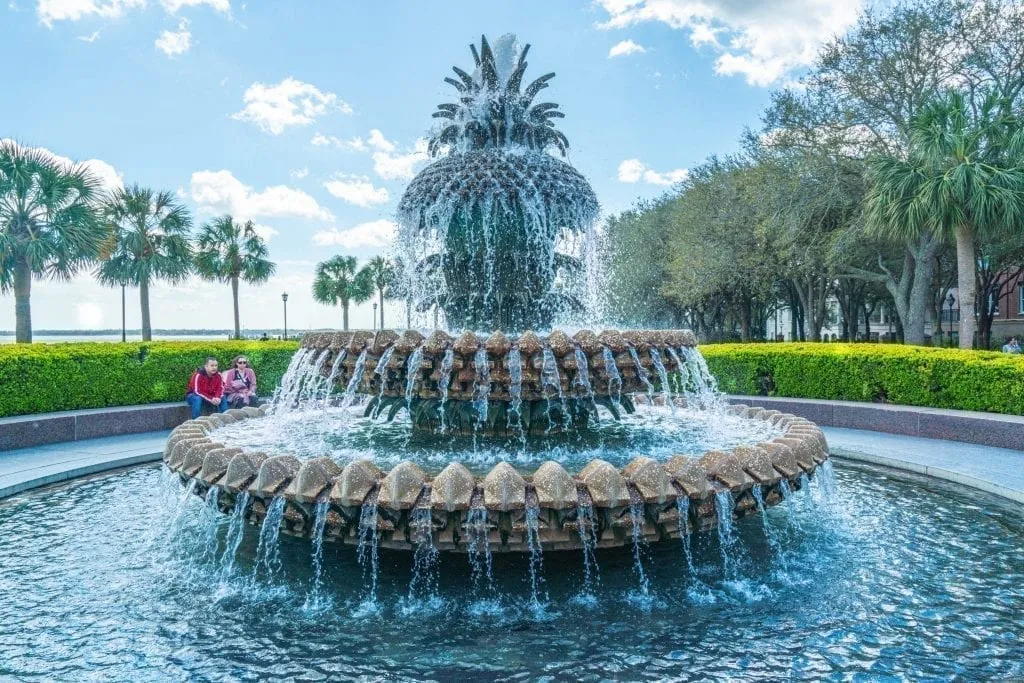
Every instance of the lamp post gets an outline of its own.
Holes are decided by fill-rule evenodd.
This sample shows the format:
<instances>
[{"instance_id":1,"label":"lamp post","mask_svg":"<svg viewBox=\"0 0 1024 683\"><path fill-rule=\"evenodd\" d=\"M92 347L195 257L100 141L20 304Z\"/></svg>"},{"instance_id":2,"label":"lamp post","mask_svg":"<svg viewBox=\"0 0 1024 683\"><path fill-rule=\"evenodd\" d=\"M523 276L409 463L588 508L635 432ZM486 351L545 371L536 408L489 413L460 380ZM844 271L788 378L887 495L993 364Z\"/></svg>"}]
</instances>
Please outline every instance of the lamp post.
<instances>
[{"instance_id":1,"label":"lamp post","mask_svg":"<svg viewBox=\"0 0 1024 683\"><path fill-rule=\"evenodd\" d=\"M949 340L951 346L952 344L952 333L954 328L953 321L953 306L956 300L952 293L948 293L946 300L948 306L949 314L948 313L949 320Z\"/></svg>"},{"instance_id":2,"label":"lamp post","mask_svg":"<svg viewBox=\"0 0 1024 683\"><path fill-rule=\"evenodd\" d=\"M375 301L372 306L373 306L373 324L372 329L375 330L377 329L377 307L378 305Z\"/></svg>"},{"instance_id":3,"label":"lamp post","mask_svg":"<svg viewBox=\"0 0 1024 683\"><path fill-rule=\"evenodd\" d=\"M126 343L126 284L122 282L122 343Z\"/></svg>"},{"instance_id":4,"label":"lamp post","mask_svg":"<svg viewBox=\"0 0 1024 683\"><path fill-rule=\"evenodd\" d=\"M287 308L288 294L286 293L282 293L282 297L284 318L284 329L283 340L287 340Z\"/></svg>"}]
</instances>

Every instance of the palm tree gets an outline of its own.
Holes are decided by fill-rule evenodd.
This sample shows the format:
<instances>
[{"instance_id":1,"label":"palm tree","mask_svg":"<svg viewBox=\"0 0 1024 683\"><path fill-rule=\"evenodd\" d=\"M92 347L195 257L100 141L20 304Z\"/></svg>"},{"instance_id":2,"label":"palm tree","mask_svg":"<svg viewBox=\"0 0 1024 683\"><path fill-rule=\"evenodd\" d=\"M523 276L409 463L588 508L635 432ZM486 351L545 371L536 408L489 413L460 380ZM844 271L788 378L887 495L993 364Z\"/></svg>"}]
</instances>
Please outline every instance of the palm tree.
<instances>
[{"instance_id":1,"label":"palm tree","mask_svg":"<svg viewBox=\"0 0 1024 683\"><path fill-rule=\"evenodd\" d=\"M231 283L234 312L234 337L240 338L240 321L238 292L240 280L254 285L265 283L275 273L276 265L267 259L268 251L265 241L258 235L251 220L243 224L236 223L230 215L225 215L204 224L198 239L198 250L195 257L195 267L200 276L208 280Z\"/></svg>"},{"instance_id":2,"label":"palm tree","mask_svg":"<svg viewBox=\"0 0 1024 683\"><path fill-rule=\"evenodd\" d=\"M149 289L152 282L161 279L173 284L183 281L190 272L192 264L192 247L189 234L192 219L184 205L177 201L171 192L160 192L135 185L114 191L105 204L105 214L113 244L108 257L101 264L96 276L102 284L110 286L130 285L139 287L141 308L143 341L150 341L152 337L149 297Z\"/></svg>"},{"instance_id":3,"label":"palm tree","mask_svg":"<svg viewBox=\"0 0 1024 683\"><path fill-rule=\"evenodd\" d=\"M384 305L385 297L391 298L391 291L396 275L396 269L392 262L383 256L376 256L368 261L366 265L360 270L360 276L367 278L372 287L378 293L380 310L380 329L384 330Z\"/></svg>"},{"instance_id":4,"label":"palm tree","mask_svg":"<svg viewBox=\"0 0 1024 683\"><path fill-rule=\"evenodd\" d=\"M32 278L68 279L99 254L106 234L97 206L101 188L99 181L82 166L62 164L44 151L26 148L12 141L1 141L0 146L0 292L14 291L16 314L16 342L29 344L32 340L31 308L30 303Z\"/></svg>"},{"instance_id":5,"label":"palm tree","mask_svg":"<svg viewBox=\"0 0 1024 683\"><path fill-rule=\"evenodd\" d=\"M907 159L885 157L874 160L870 166L872 186L866 198L868 224L876 230L900 237L913 237L925 231L935 231L956 241L958 290L960 306L959 347L970 349L973 345L975 329L976 269L976 241L1017 229L1024 218L1024 127L1020 118L1013 113L1009 102L992 92L984 93L977 108L960 93L952 92L926 105L912 123L910 146Z\"/></svg>"},{"instance_id":6,"label":"palm tree","mask_svg":"<svg viewBox=\"0 0 1024 683\"><path fill-rule=\"evenodd\" d=\"M349 306L351 302L360 303L368 300L372 295L372 285L366 277L361 277L358 270L356 257L348 256L337 256L317 265L316 274L313 286L313 297L317 302L328 305L341 305L343 310L343 328L346 332L349 328Z\"/></svg>"}]
</instances>

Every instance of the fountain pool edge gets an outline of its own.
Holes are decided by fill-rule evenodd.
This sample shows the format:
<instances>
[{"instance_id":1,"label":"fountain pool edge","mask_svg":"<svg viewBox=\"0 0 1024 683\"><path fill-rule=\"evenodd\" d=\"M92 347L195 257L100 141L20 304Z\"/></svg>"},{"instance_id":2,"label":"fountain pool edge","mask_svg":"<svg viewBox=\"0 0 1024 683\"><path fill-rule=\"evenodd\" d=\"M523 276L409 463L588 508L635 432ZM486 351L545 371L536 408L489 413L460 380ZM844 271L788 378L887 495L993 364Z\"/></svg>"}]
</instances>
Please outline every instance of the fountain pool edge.
<instances>
[{"instance_id":1,"label":"fountain pool edge","mask_svg":"<svg viewBox=\"0 0 1024 683\"><path fill-rule=\"evenodd\" d=\"M627 546L640 536L652 542L715 529L722 519L739 518L781 502L790 492L802 489L820 469L831 479L827 441L819 428L804 418L758 407L730 406L729 412L742 418L768 422L783 433L771 440L724 450L709 450L700 459L678 454L662 463L640 455L620 470L597 458L570 475L560 463L548 460L534 472L521 474L507 462L500 462L481 480L455 460L431 480L417 464L406 459L385 473L371 460L356 460L342 468L330 457L301 460L292 455L246 451L217 441L217 429L234 422L263 418L269 408L246 408L191 420L174 430L166 445L164 461L191 493L205 498L212 491L219 510L261 527L268 518L286 534L357 544L370 533L381 546L411 550L426 544L442 551L466 552L468 547L484 541L495 551L526 551L538 540L553 550L579 549L594 535L597 547Z\"/></svg>"}]
</instances>

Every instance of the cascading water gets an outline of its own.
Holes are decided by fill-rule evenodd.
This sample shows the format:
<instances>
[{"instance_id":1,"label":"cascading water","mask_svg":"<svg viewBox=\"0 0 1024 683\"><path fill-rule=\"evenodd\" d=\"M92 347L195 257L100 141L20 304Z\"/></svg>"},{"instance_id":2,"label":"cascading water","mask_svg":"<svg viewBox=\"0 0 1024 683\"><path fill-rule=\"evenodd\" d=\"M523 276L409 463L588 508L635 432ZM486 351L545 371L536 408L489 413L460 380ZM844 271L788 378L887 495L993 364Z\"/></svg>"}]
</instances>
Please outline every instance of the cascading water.
<instances>
[{"instance_id":1,"label":"cascading water","mask_svg":"<svg viewBox=\"0 0 1024 683\"><path fill-rule=\"evenodd\" d=\"M477 350L474 356L475 378L472 402L476 416L476 428L482 428L486 426L490 391L490 375L488 355L485 347L481 346Z\"/></svg>"},{"instance_id":2,"label":"cascading water","mask_svg":"<svg viewBox=\"0 0 1024 683\"><path fill-rule=\"evenodd\" d=\"M445 409L448 397L454 360L454 353L453 349L447 348L443 357L438 382L438 389L441 395L441 399L439 409L441 429L442 434L446 431L446 414Z\"/></svg>"},{"instance_id":3,"label":"cascading water","mask_svg":"<svg viewBox=\"0 0 1024 683\"><path fill-rule=\"evenodd\" d=\"M643 383L646 389L649 403L653 403L654 387L650 380L646 369L641 362L635 347L629 347L629 352L633 361L637 374Z\"/></svg>"},{"instance_id":4,"label":"cascading water","mask_svg":"<svg viewBox=\"0 0 1024 683\"><path fill-rule=\"evenodd\" d=\"M718 388L717 382L711 373L702 354L696 348L683 348L682 350L689 375L702 408L706 410L721 410L726 405Z\"/></svg>"},{"instance_id":5,"label":"cascading water","mask_svg":"<svg viewBox=\"0 0 1024 683\"><path fill-rule=\"evenodd\" d=\"M772 551L781 557L779 540L769 521L766 507L763 495L763 489L762 485L758 484L752 488L752 494L759 510L762 522L762 526L767 540Z\"/></svg>"},{"instance_id":6,"label":"cascading water","mask_svg":"<svg viewBox=\"0 0 1024 683\"><path fill-rule=\"evenodd\" d=\"M682 395L686 398L688 406L694 404L690 403L695 393L690 388L689 374L685 364L673 348L670 345L666 350L676 367L676 372L675 376L676 382L675 394Z\"/></svg>"},{"instance_id":7,"label":"cascading water","mask_svg":"<svg viewBox=\"0 0 1024 683\"><path fill-rule=\"evenodd\" d=\"M733 517L734 502L730 490L715 492L715 504L717 516L717 530L719 543L723 564L723 572L726 579L734 579L737 574L737 560L735 556L738 541L735 533Z\"/></svg>"},{"instance_id":8,"label":"cascading water","mask_svg":"<svg viewBox=\"0 0 1024 683\"><path fill-rule=\"evenodd\" d=\"M394 352L394 346L389 346L380 357L374 371L374 375L379 378L379 388L378 392L377 403L371 416L372 418L376 419L381 411L382 401L387 384L387 378L388 367L391 358Z\"/></svg>"},{"instance_id":9,"label":"cascading water","mask_svg":"<svg viewBox=\"0 0 1024 683\"><path fill-rule=\"evenodd\" d=\"M606 345L602 350L605 372L608 377L608 395L614 402L617 405L621 403L621 395L623 382L613 355L611 350Z\"/></svg>"},{"instance_id":10,"label":"cascading water","mask_svg":"<svg viewBox=\"0 0 1024 683\"><path fill-rule=\"evenodd\" d=\"M423 600L428 600L436 595L439 552L433 542L432 529L433 531L432 514L430 507L421 507L413 510L409 523L410 530L415 544L413 572L410 582L408 597L410 601Z\"/></svg>"},{"instance_id":11,"label":"cascading water","mask_svg":"<svg viewBox=\"0 0 1024 683\"><path fill-rule=\"evenodd\" d=\"M466 527L469 537L469 541L467 545L467 554L470 563L474 588L479 589L481 583L486 580L486 587L489 592L494 593L493 560L488 538L487 515L487 509L480 507L469 509L467 514Z\"/></svg>"},{"instance_id":12,"label":"cascading water","mask_svg":"<svg viewBox=\"0 0 1024 683\"><path fill-rule=\"evenodd\" d=\"M528 505L525 512L525 520L526 538L529 551L529 576L531 591L531 607L538 612L542 610L541 591L541 585L543 581L543 552L539 538L539 509L534 505Z\"/></svg>"},{"instance_id":13,"label":"cascading water","mask_svg":"<svg viewBox=\"0 0 1024 683\"><path fill-rule=\"evenodd\" d=\"M521 431L522 421L522 371L521 354L518 347L513 347L508 351L507 361L510 377L510 387L509 391L511 399L508 414L509 422L515 414L516 423Z\"/></svg>"},{"instance_id":14,"label":"cascading water","mask_svg":"<svg viewBox=\"0 0 1024 683\"><path fill-rule=\"evenodd\" d=\"M561 386L561 382L556 359L550 348L545 346L543 350L541 378L547 407L547 415L549 422L548 433L555 429L555 425L552 416L552 398L557 396L561 412L563 426L567 426L569 419L568 406Z\"/></svg>"},{"instance_id":15,"label":"cascading water","mask_svg":"<svg viewBox=\"0 0 1024 683\"><path fill-rule=\"evenodd\" d=\"M330 503L328 499L323 499L316 502L314 513L314 523L312 537L312 554L313 580L311 594L306 603L307 608L318 609L320 605L323 567L323 539Z\"/></svg>"},{"instance_id":16,"label":"cascading water","mask_svg":"<svg viewBox=\"0 0 1024 683\"><path fill-rule=\"evenodd\" d=\"M600 572L596 556L597 536L597 520L593 506L589 504L580 504L577 508L577 524L582 550L584 570L584 581L582 595L587 598L593 598L594 591L600 583Z\"/></svg>"},{"instance_id":17,"label":"cascading water","mask_svg":"<svg viewBox=\"0 0 1024 683\"><path fill-rule=\"evenodd\" d=\"M237 553L243 539L245 526L245 518L248 508L250 494L246 491L242 491L237 497L225 541L225 547L221 562L220 580L223 584L231 577Z\"/></svg>"},{"instance_id":18,"label":"cascading water","mask_svg":"<svg viewBox=\"0 0 1024 683\"><path fill-rule=\"evenodd\" d=\"M379 563L378 552L379 540L377 527L378 523L377 492L373 491L361 507L358 528L357 560L362 569L363 575L363 583L368 585L367 594L363 605L372 609L376 609Z\"/></svg>"},{"instance_id":19,"label":"cascading water","mask_svg":"<svg viewBox=\"0 0 1024 683\"><path fill-rule=\"evenodd\" d=\"M344 359L347 355L347 351L342 349L332 361L332 366L326 383L324 388L322 402L322 409L326 412L330 404L330 398L335 385L335 381L343 366Z\"/></svg>"},{"instance_id":20,"label":"cascading water","mask_svg":"<svg viewBox=\"0 0 1024 683\"><path fill-rule=\"evenodd\" d=\"M273 397L272 404L274 412L286 412L293 408L302 387L302 380L308 367L307 360L315 354L314 349L301 348L292 358Z\"/></svg>"},{"instance_id":21,"label":"cascading water","mask_svg":"<svg viewBox=\"0 0 1024 683\"><path fill-rule=\"evenodd\" d=\"M689 518L690 500L688 496L682 495L677 497L676 501L678 520L677 522L680 539L684 552L687 567L691 575L696 579L697 573L693 558L691 543L691 534L689 528Z\"/></svg>"},{"instance_id":22,"label":"cascading water","mask_svg":"<svg viewBox=\"0 0 1024 683\"><path fill-rule=\"evenodd\" d=\"M261 567L267 580L273 578L280 569L281 563L279 549L279 537L287 500L282 496L275 496L268 508L260 532L253 576L254 581Z\"/></svg>"},{"instance_id":23,"label":"cascading water","mask_svg":"<svg viewBox=\"0 0 1024 683\"><path fill-rule=\"evenodd\" d=\"M643 606L649 606L651 596L650 591L650 583L643 565L643 548L647 545L643 534L644 516L644 504L642 499L631 489L630 494L630 511L632 534L632 545L634 565L634 572L638 581L636 600Z\"/></svg>"},{"instance_id":24,"label":"cascading water","mask_svg":"<svg viewBox=\"0 0 1024 683\"><path fill-rule=\"evenodd\" d=\"M667 372L662 360L659 350L653 347L650 351L650 356L657 372L659 377L661 387L661 393L674 414L675 409L675 405L673 400Z\"/></svg>"},{"instance_id":25,"label":"cascading water","mask_svg":"<svg viewBox=\"0 0 1024 683\"><path fill-rule=\"evenodd\" d=\"M204 555L208 557L216 557L219 543L219 537L218 533L220 526L221 515L219 513L218 502L220 490L218 486L214 485L209 488L206 495L205 504L208 519L205 526L206 530L206 537L203 546Z\"/></svg>"},{"instance_id":26,"label":"cascading water","mask_svg":"<svg viewBox=\"0 0 1024 683\"><path fill-rule=\"evenodd\" d=\"M359 355L351 377L342 398L340 408L344 409L350 406L355 399L358 387L362 381L365 370L368 349L364 348Z\"/></svg>"},{"instance_id":27,"label":"cascading water","mask_svg":"<svg viewBox=\"0 0 1024 683\"><path fill-rule=\"evenodd\" d=\"M587 401L596 420L596 406L594 402L594 394L589 375L589 361L586 355L580 347L576 345L574 351L574 357L576 368L576 374L573 381L574 385L579 387Z\"/></svg>"},{"instance_id":28,"label":"cascading water","mask_svg":"<svg viewBox=\"0 0 1024 683\"><path fill-rule=\"evenodd\" d=\"M412 401L415 385L419 377L419 371L422 364L423 354L422 344L414 350L407 360L407 375L405 395L406 406L411 414L412 409Z\"/></svg>"}]
</instances>

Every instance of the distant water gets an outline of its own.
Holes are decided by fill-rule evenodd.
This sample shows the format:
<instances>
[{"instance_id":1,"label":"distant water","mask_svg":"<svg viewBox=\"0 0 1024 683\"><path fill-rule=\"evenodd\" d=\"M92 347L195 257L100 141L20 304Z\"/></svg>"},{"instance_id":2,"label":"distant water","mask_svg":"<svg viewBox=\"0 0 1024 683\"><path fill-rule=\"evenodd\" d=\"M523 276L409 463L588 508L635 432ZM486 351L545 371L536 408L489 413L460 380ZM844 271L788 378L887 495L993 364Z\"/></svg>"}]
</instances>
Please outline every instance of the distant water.
<instances>
[{"instance_id":1,"label":"distant water","mask_svg":"<svg viewBox=\"0 0 1024 683\"><path fill-rule=\"evenodd\" d=\"M97 342L121 342L121 334L112 335L33 335L33 343ZM210 335L197 334L193 335L161 335L153 334L154 341L228 341L228 334ZM0 344L9 344L15 342L15 335L0 335ZM127 335L127 342L141 342L141 337L137 335Z\"/></svg>"}]
</instances>

